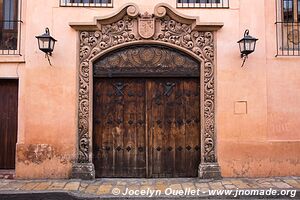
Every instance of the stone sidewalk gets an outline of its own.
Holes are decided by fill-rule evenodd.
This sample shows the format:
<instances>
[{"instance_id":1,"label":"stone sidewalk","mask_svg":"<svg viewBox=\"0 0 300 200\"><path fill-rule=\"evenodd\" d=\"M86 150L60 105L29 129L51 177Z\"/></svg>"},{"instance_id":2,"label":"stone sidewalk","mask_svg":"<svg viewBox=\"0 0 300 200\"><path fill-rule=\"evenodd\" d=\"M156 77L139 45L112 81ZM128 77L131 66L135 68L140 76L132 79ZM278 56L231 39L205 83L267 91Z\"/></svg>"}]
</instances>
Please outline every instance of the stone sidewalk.
<instances>
[{"instance_id":1,"label":"stone sidewalk","mask_svg":"<svg viewBox=\"0 0 300 200\"><path fill-rule=\"evenodd\" d=\"M226 194L221 192L227 191L231 192L242 191L237 197L242 198L249 198L249 191L256 190L262 192L270 190L275 190L278 192L272 196L263 193L266 197L273 198L275 197L300 199L299 193L300 189L300 177L281 177L279 178L258 178L254 179L244 178L226 178L219 180L204 180L195 178L165 179L97 179L92 181L74 180L4 180L6 179L0 180L0 199L9 199L7 195L17 194L21 195L28 194L52 194L64 193L69 195L71 199L95 199L99 198L104 199L128 199L128 197L133 197L144 198L151 197L159 199L165 198L169 199L189 197L197 199L202 198L227 198L234 197L235 193ZM123 193L130 190L131 194L123 195ZM260 197L260 195L253 193L252 197ZM65 197L62 199L69 199Z\"/></svg>"}]
</instances>

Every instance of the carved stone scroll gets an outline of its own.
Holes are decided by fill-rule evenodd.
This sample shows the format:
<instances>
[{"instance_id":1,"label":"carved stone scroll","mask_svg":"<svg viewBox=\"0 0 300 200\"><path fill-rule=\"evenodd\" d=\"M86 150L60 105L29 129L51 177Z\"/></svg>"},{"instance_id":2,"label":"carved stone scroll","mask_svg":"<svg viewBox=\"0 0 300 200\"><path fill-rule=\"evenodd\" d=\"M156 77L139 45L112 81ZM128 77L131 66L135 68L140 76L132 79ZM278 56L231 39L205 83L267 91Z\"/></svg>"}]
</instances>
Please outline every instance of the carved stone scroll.
<instances>
[{"instance_id":1,"label":"carved stone scroll","mask_svg":"<svg viewBox=\"0 0 300 200\"><path fill-rule=\"evenodd\" d=\"M150 43L154 41L167 46L176 46L180 49L185 49L201 60L201 70L202 74L201 81L204 90L203 97L201 104L204 108L203 116L201 121L203 129L201 145L202 153L201 163L204 163L199 168L199 174L203 177L216 177L221 175L217 163L215 148L216 144L215 138L216 134L215 129L215 68L214 35L213 31L223 26L219 24L210 27L199 24L197 19L180 16L169 6L165 4L159 4L155 9L153 17L147 14L147 22L140 21L146 18L141 17L135 13L139 9L133 4L123 8L126 12L121 11L118 13L124 13L123 17L120 17L121 14L117 14L119 20L107 19L99 19L96 26L100 29L89 31L84 31L84 27L74 24L70 25L80 31L80 55L79 78L78 138L78 158L77 163L82 163L91 164L91 143L90 139L91 131L90 117L91 101L90 94L91 96L90 86L91 82L90 71L93 70L90 61L95 58L105 50L117 45L126 44L130 45L134 42L139 42L145 44ZM95 65L94 71L97 75L97 70L103 65ZM90 29L94 25L87 25ZM213 169L211 173L208 170ZM134 11L135 14L129 13Z\"/></svg>"}]
</instances>

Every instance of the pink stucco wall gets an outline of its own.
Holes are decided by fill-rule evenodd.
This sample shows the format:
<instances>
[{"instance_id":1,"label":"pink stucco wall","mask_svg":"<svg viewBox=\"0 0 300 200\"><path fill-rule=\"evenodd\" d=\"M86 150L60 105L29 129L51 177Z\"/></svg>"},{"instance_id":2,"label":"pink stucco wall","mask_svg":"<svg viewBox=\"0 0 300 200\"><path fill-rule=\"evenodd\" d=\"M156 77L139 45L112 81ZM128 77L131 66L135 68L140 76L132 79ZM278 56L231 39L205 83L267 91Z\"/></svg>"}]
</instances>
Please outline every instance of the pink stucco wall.
<instances>
[{"instance_id":1,"label":"pink stucco wall","mask_svg":"<svg viewBox=\"0 0 300 200\"><path fill-rule=\"evenodd\" d=\"M300 57L276 57L276 38L275 27L276 15L274 1L264 0L230 0L230 9L176 9L181 13L192 16L199 16L201 22L223 22L224 26L216 34L217 48L217 80L217 112L216 116L217 132L217 146L218 158L223 177L242 177L300 175L300 119ZM19 121L16 174L18 178L65 178L69 176L76 149L77 119L78 33L69 26L69 22L91 22L95 16L105 16L114 12L128 1L124 0L114 1L114 8L93 8L59 7L59 0L40 1L32 0L23 0L22 31L22 56L0 56L0 77L19 78ZM54 53L51 59L53 66L49 66L48 62L38 48L35 36L43 33L45 27L49 27L52 35L58 40ZM256 50L246 62L245 66L241 68L241 61L237 42L242 36L247 27L251 34L259 39ZM152 13L155 5L162 2L158 0L147 1L133 0L129 2L136 3L142 12ZM247 114L237 114L239 100L247 105ZM164 2L176 7L175 0L165 0ZM32 150L38 151L40 155L32 155Z\"/></svg>"}]
</instances>

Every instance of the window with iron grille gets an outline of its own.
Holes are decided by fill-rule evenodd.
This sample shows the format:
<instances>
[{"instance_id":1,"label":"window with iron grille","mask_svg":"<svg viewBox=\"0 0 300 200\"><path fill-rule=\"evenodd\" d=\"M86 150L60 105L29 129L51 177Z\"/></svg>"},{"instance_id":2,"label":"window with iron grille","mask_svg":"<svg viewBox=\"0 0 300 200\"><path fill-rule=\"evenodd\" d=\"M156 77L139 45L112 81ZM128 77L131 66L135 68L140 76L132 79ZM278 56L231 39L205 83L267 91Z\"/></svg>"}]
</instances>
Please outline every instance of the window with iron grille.
<instances>
[{"instance_id":1,"label":"window with iron grille","mask_svg":"<svg viewBox=\"0 0 300 200\"><path fill-rule=\"evenodd\" d=\"M20 54L20 37L21 26L20 13L19 0L0 0L0 54L3 55L16 55Z\"/></svg>"},{"instance_id":2,"label":"window with iron grille","mask_svg":"<svg viewBox=\"0 0 300 200\"><path fill-rule=\"evenodd\" d=\"M277 19L276 24L277 46L277 55L280 56L300 56L300 25L299 27L300 21L300 0L277 0Z\"/></svg>"},{"instance_id":3,"label":"window with iron grille","mask_svg":"<svg viewBox=\"0 0 300 200\"><path fill-rule=\"evenodd\" d=\"M79 7L113 7L113 3L112 0L60 0L60 6L64 6Z\"/></svg>"},{"instance_id":4,"label":"window with iron grille","mask_svg":"<svg viewBox=\"0 0 300 200\"><path fill-rule=\"evenodd\" d=\"M177 8L229 8L229 0L177 0Z\"/></svg>"}]
</instances>

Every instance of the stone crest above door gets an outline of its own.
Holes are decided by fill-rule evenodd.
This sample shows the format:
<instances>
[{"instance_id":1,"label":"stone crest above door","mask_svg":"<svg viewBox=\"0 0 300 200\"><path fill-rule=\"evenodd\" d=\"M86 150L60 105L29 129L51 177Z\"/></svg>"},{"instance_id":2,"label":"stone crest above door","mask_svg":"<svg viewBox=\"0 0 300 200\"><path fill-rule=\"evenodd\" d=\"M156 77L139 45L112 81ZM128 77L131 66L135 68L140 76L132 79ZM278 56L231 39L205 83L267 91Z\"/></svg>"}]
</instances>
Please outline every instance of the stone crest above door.
<instances>
[{"instance_id":1,"label":"stone crest above door","mask_svg":"<svg viewBox=\"0 0 300 200\"><path fill-rule=\"evenodd\" d=\"M145 39L152 38L155 33L155 18L151 15L149 15L146 11L145 14L141 15L141 16L138 20L138 32L141 37Z\"/></svg>"}]
</instances>

